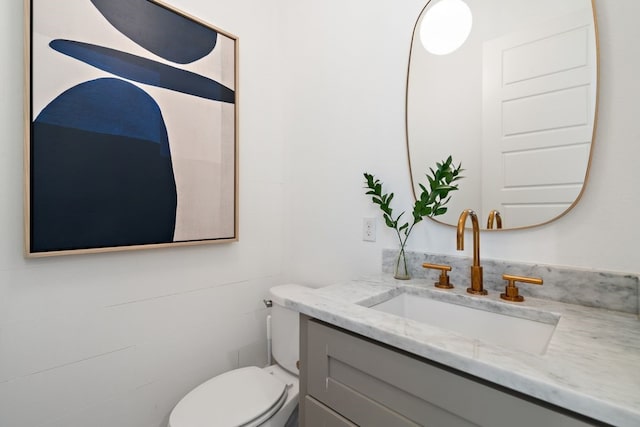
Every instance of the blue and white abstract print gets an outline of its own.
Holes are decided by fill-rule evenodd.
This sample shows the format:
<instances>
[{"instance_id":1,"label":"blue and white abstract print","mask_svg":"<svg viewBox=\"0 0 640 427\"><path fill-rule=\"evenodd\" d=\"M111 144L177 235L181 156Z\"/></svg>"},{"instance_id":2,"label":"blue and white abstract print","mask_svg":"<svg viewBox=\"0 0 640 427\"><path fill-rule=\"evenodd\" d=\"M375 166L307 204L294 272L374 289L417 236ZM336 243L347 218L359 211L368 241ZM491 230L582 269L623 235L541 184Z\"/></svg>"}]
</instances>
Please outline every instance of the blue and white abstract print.
<instances>
[{"instance_id":1,"label":"blue and white abstract print","mask_svg":"<svg viewBox=\"0 0 640 427\"><path fill-rule=\"evenodd\" d=\"M37 253L103 248L122 248L154 244L235 239L236 200L235 164L236 146L235 39L163 5L148 0L33 0L32 5L30 187L30 253Z\"/></svg>"}]
</instances>

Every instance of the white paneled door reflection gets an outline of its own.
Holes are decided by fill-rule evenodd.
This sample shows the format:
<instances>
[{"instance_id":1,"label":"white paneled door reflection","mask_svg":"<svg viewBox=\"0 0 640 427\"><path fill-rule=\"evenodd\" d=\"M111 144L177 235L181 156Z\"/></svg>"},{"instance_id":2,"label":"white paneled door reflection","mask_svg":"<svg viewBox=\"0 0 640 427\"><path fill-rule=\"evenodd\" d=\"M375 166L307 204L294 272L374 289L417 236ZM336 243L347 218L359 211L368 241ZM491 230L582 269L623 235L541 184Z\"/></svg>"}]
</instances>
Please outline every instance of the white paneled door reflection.
<instances>
[{"instance_id":1,"label":"white paneled door reflection","mask_svg":"<svg viewBox=\"0 0 640 427\"><path fill-rule=\"evenodd\" d=\"M500 210L507 228L544 222L561 214L574 202L581 192L589 162L590 145L592 140L596 98L596 78L595 33L591 11L584 10L511 33L484 43L483 68L483 211Z\"/></svg>"}]
</instances>

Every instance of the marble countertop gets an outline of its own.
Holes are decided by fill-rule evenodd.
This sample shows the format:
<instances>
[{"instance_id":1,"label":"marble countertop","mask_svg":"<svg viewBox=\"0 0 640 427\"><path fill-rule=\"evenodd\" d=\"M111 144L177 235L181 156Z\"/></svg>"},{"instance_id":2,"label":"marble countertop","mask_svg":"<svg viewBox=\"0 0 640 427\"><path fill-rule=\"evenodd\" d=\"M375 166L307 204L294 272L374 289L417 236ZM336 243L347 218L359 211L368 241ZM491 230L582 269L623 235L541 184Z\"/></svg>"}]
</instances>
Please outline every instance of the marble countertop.
<instances>
[{"instance_id":1,"label":"marble countertop","mask_svg":"<svg viewBox=\"0 0 640 427\"><path fill-rule=\"evenodd\" d=\"M603 422L622 427L640 426L640 321L637 315L527 297L523 303L503 302L495 292L486 297L470 296L460 287L450 290L439 290L423 280L398 281L388 277L357 280L316 289L292 290L284 295L286 306L299 312L411 353L423 357ZM507 312L515 306L530 311L532 319L541 311L561 316L544 355L538 355L489 344L440 328L368 308L403 292L428 296L432 298L476 307L491 306L490 310Z\"/></svg>"}]
</instances>

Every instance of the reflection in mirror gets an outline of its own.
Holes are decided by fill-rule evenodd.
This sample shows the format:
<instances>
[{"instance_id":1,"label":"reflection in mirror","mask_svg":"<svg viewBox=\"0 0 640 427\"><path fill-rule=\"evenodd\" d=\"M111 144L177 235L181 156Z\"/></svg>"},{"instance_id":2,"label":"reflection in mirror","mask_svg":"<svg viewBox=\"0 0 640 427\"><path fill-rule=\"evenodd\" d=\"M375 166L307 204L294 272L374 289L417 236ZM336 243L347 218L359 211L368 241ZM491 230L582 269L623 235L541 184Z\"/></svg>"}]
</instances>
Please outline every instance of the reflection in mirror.
<instances>
[{"instance_id":1,"label":"reflection in mirror","mask_svg":"<svg viewBox=\"0 0 640 427\"><path fill-rule=\"evenodd\" d=\"M472 24L472 16L471 11L467 4L461 0L440 0L438 3L426 10L420 25L420 39L423 46L429 53L437 55L445 55L451 53L459 48L466 40L471 32Z\"/></svg>"},{"instance_id":2,"label":"reflection in mirror","mask_svg":"<svg viewBox=\"0 0 640 427\"><path fill-rule=\"evenodd\" d=\"M449 205L449 211L438 220L454 226L461 211L470 208L478 212L482 224L488 224L489 212L499 211L503 229L518 228L546 223L562 215L574 205L580 197L588 172L595 124L597 97L597 49L595 16L591 0L454 0L469 6L474 23L468 36L457 49L448 54L432 54L426 50L420 38L422 24L431 9L448 0L431 0L422 11L415 26L408 72L406 121L410 165L415 193L419 193L418 183L424 181L423 170L434 160L451 155L463 164L467 178Z\"/></svg>"}]
</instances>

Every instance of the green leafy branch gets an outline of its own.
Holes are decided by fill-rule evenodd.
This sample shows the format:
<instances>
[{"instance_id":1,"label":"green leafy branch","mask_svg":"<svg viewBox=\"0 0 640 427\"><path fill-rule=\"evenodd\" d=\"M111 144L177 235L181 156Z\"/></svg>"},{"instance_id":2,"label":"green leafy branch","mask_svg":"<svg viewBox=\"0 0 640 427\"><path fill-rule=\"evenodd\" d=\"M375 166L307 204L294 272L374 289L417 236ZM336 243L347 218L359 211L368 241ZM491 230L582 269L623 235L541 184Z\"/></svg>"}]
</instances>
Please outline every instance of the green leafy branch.
<instances>
[{"instance_id":1,"label":"green leafy branch","mask_svg":"<svg viewBox=\"0 0 640 427\"><path fill-rule=\"evenodd\" d=\"M463 170L461 164L455 165L450 155L445 161L437 162L435 170L429 167L430 173L425 174L428 180L428 189L424 184L419 184L421 192L413 207L412 214L412 222L400 222L405 212L403 211L395 218L391 206L391 202L394 197L394 193L384 193L381 181L371 174L364 172L367 195L371 195L373 203L378 204L383 213L383 219L388 227L394 229L398 237L402 251L414 226L426 217L433 217L441 215L447 212L447 204L451 199L450 192L458 190L457 181L463 178L460 174Z\"/></svg>"}]
</instances>

